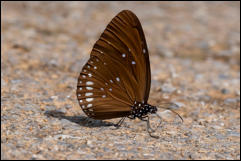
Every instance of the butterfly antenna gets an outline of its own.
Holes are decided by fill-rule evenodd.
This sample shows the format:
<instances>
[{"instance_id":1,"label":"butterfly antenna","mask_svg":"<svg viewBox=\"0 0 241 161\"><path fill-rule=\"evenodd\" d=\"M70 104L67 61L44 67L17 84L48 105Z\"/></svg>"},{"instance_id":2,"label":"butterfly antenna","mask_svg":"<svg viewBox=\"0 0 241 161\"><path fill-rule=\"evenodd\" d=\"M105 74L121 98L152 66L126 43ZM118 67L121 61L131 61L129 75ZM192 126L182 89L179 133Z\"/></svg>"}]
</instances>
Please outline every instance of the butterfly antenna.
<instances>
[{"instance_id":1,"label":"butterfly antenna","mask_svg":"<svg viewBox=\"0 0 241 161\"><path fill-rule=\"evenodd\" d=\"M169 110L175 114L181 119L182 123L184 122L183 118L175 111L170 108L171 107L161 106L157 106L160 108L164 109ZM177 105L173 103L165 103L164 105L174 106L177 107ZM160 117L158 118L162 118L158 115L156 115Z\"/></svg>"}]
</instances>

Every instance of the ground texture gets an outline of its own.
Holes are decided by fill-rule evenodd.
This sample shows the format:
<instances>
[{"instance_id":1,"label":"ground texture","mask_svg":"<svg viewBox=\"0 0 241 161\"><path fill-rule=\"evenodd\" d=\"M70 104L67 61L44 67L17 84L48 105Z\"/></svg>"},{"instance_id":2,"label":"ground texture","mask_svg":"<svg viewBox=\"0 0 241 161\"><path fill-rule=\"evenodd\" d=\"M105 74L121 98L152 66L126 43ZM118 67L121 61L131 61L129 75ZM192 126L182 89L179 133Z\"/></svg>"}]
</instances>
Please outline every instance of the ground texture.
<instances>
[{"instance_id":1,"label":"ground texture","mask_svg":"<svg viewBox=\"0 0 241 161\"><path fill-rule=\"evenodd\" d=\"M240 159L240 2L1 2L1 47L1 159ZM119 119L101 121L88 119L79 106L75 94L78 76L84 63L88 60L91 49L95 42L110 20L123 9L130 9L139 17L145 33L150 55L152 75L152 82L149 103L157 106L164 100L170 100L179 106L175 109L185 120L182 124L178 122L178 117L164 110L159 112L163 119L161 127L155 133L161 137L156 139L149 136L146 130L146 123L138 120L126 120L122 127L116 130L110 123L116 123Z\"/></svg>"}]
</instances>

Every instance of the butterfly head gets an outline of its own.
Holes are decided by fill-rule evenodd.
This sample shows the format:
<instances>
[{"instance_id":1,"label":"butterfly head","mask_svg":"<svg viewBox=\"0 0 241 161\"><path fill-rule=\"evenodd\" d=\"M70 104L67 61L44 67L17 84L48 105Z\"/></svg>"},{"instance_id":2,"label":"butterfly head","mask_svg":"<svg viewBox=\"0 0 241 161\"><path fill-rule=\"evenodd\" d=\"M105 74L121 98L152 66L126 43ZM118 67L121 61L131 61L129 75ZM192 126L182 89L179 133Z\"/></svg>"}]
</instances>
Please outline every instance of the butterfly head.
<instances>
[{"instance_id":1,"label":"butterfly head","mask_svg":"<svg viewBox=\"0 0 241 161\"><path fill-rule=\"evenodd\" d=\"M155 106L150 106L150 113L152 113L152 114L157 112L157 107Z\"/></svg>"}]
</instances>

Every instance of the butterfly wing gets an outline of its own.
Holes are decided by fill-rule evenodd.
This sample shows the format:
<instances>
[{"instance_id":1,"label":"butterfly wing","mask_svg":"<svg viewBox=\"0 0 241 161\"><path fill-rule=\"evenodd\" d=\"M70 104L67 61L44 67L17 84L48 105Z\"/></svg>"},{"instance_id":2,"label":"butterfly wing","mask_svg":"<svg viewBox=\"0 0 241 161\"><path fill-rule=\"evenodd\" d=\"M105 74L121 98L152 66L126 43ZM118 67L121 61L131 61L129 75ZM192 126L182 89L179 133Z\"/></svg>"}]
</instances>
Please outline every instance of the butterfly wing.
<instances>
[{"instance_id":1,"label":"butterfly wing","mask_svg":"<svg viewBox=\"0 0 241 161\"><path fill-rule=\"evenodd\" d=\"M135 101L142 102L147 102L150 89L150 67L148 50L143 30L139 21L135 14L125 9L112 19L92 49L89 60L84 66L78 80L77 91L77 95L79 103L84 112L90 117L97 119L107 119L127 116L130 114L131 108Z\"/></svg>"}]
</instances>

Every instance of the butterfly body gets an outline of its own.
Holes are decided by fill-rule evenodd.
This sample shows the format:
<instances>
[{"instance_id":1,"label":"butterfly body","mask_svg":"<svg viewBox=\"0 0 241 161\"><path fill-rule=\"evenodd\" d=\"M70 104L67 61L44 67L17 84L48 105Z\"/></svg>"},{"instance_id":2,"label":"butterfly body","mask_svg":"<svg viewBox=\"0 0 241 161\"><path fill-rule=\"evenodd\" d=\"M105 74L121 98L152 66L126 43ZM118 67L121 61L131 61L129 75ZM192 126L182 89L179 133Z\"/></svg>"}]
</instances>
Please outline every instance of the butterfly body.
<instances>
[{"instance_id":1,"label":"butterfly body","mask_svg":"<svg viewBox=\"0 0 241 161\"><path fill-rule=\"evenodd\" d=\"M133 119L137 118L136 117L140 119L145 118L148 114L155 113L157 112L157 108L154 106L144 103L139 102L135 102L133 106L132 107L131 113L128 117L128 118Z\"/></svg>"}]
</instances>

